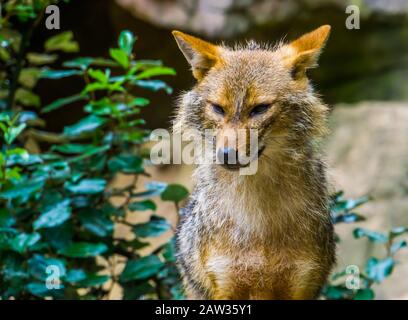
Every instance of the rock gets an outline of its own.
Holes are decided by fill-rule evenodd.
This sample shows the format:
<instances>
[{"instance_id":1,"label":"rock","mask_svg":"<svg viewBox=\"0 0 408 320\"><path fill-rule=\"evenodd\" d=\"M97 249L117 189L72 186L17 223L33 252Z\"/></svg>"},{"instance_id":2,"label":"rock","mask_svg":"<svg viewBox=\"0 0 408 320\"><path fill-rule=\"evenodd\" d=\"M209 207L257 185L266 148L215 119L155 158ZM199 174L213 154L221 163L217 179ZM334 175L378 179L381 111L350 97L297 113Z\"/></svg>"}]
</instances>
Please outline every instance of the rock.
<instances>
[{"instance_id":1,"label":"rock","mask_svg":"<svg viewBox=\"0 0 408 320\"><path fill-rule=\"evenodd\" d=\"M211 37L218 36L229 37L247 31L251 25L265 23L276 22L292 18L300 13L316 8L321 8L331 6L336 7L344 12L346 7L343 0L307 0L303 1L289 0L199 0L175 0L171 1L153 0L116 0L117 3L125 8L137 17L162 27L171 28L178 28L187 31L204 34ZM405 0L388 1L384 0L366 0L358 5L366 17L373 13L397 14L402 13L407 13L408 9Z\"/></svg>"},{"instance_id":2,"label":"rock","mask_svg":"<svg viewBox=\"0 0 408 320\"><path fill-rule=\"evenodd\" d=\"M331 116L332 132L326 146L326 153L329 161L330 177L334 188L344 190L347 197L358 197L364 195L370 195L375 199L356 210L366 216L367 220L357 224L336 226L336 230L342 240L339 246L339 268L352 264L362 266L369 256L375 255L381 258L385 253L381 247L374 246L364 239L353 239L351 232L357 226L379 231L386 231L393 227L402 226L408 226L408 103L367 102L354 105L338 105ZM395 256L399 262L390 278L376 288L377 298L390 299L408 298L408 250L404 249Z\"/></svg>"}]
</instances>

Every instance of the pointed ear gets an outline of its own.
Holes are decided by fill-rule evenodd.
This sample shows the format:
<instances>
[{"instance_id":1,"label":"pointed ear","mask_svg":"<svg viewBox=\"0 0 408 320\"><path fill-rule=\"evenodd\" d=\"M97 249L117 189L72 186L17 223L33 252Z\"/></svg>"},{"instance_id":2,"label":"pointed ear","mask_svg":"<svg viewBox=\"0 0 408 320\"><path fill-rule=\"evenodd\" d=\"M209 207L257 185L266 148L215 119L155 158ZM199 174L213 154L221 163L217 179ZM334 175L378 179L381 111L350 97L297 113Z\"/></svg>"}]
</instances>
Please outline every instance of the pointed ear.
<instances>
[{"instance_id":1,"label":"pointed ear","mask_svg":"<svg viewBox=\"0 0 408 320\"><path fill-rule=\"evenodd\" d=\"M310 68L316 67L319 55L329 36L331 27L328 25L324 25L304 35L287 45L283 46L285 60L291 69L291 73L294 79L298 79L306 76L306 70Z\"/></svg>"},{"instance_id":2,"label":"pointed ear","mask_svg":"<svg viewBox=\"0 0 408 320\"><path fill-rule=\"evenodd\" d=\"M192 68L193 75L197 80L201 80L206 74L216 63L220 61L219 50L217 46L205 41L200 39L183 33L179 31L173 31L172 33L177 43L179 48Z\"/></svg>"}]
</instances>

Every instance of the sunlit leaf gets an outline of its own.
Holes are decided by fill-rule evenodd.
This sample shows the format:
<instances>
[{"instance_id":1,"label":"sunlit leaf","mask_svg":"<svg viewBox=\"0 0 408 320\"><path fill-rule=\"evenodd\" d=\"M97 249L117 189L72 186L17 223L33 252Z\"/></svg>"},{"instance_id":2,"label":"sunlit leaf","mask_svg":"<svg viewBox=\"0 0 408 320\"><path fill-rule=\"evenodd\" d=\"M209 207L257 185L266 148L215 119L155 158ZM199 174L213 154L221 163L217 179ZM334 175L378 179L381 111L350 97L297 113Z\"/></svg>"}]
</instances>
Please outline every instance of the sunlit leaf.
<instances>
[{"instance_id":1,"label":"sunlit leaf","mask_svg":"<svg viewBox=\"0 0 408 320\"><path fill-rule=\"evenodd\" d=\"M50 104L44 107L41 111L43 113L51 112L51 111L55 110L72 103L83 100L85 100L89 97L87 95L77 94L78 95L68 96L70 97L61 98L56 100Z\"/></svg>"},{"instance_id":2,"label":"sunlit leaf","mask_svg":"<svg viewBox=\"0 0 408 320\"><path fill-rule=\"evenodd\" d=\"M39 96L28 90L23 88L18 88L15 95L15 99L19 104L20 102L23 106L32 107L39 107L41 104L41 100Z\"/></svg>"},{"instance_id":3,"label":"sunlit leaf","mask_svg":"<svg viewBox=\"0 0 408 320\"><path fill-rule=\"evenodd\" d=\"M125 155L119 155L110 159L108 163L108 167L110 171L114 172L135 173L142 173L144 170L142 164L143 163L142 158L139 157L134 155L129 155L123 154Z\"/></svg>"},{"instance_id":4,"label":"sunlit leaf","mask_svg":"<svg viewBox=\"0 0 408 320\"><path fill-rule=\"evenodd\" d=\"M40 239L41 237L39 233L33 233L29 234L25 233L20 233L12 239L9 243L10 249L20 253L23 253L31 247L35 245Z\"/></svg>"},{"instance_id":5,"label":"sunlit leaf","mask_svg":"<svg viewBox=\"0 0 408 320\"><path fill-rule=\"evenodd\" d=\"M100 70L96 69L89 69L88 72L89 76L96 80L97 80L102 83L108 83L109 79L109 73L105 73Z\"/></svg>"},{"instance_id":6,"label":"sunlit leaf","mask_svg":"<svg viewBox=\"0 0 408 320\"><path fill-rule=\"evenodd\" d=\"M161 195L161 199L165 201L168 201L179 202L187 197L189 193L187 189L181 185L177 184L169 184L166 188Z\"/></svg>"},{"instance_id":7,"label":"sunlit leaf","mask_svg":"<svg viewBox=\"0 0 408 320\"><path fill-rule=\"evenodd\" d=\"M367 237L370 241L375 242L381 243L385 243L389 240L388 239L387 235L377 232L361 228L356 228L353 232L354 237L356 238Z\"/></svg>"},{"instance_id":8,"label":"sunlit leaf","mask_svg":"<svg viewBox=\"0 0 408 320\"><path fill-rule=\"evenodd\" d=\"M106 123L106 119L104 118L93 115L90 115L86 117L81 119L80 121L75 124L68 126L67 125L64 129L64 135L69 136L77 136L88 133L92 132L100 127Z\"/></svg>"},{"instance_id":9,"label":"sunlit leaf","mask_svg":"<svg viewBox=\"0 0 408 320\"><path fill-rule=\"evenodd\" d=\"M390 247L390 251L393 255L394 254L400 250L404 248L408 247L407 241L403 240L401 240L392 244L391 249Z\"/></svg>"},{"instance_id":10,"label":"sunlit leaf","mask_svg":"<svg viewBox=\"0 0 408 320\"><path fill-rule=\"evenodd\" d=\"M155 211L156 209L156 204L151 200L142 200L144 201L133 202L129 204L128 209L132 211L142 211L151 210Z\"/></svg>"},{"instance_id":11,"label":"sunlit leaf","mask_svg":"<svg viewBox=\"0 0 408 320\"><path fill-rule=\"evenodd\" d=\"M174 69L167 67L154 67L149 69L148 69L138 74L135 78L135 80L139 80L149 78L156 76L171 75L176 75L176 73Z\"/></svg>"},{"instance_id":12,"label":"sunlit leaf","mask_svg":"<svg viewBox=\"0 0 408 320\"><path fill-rule=\"evenodd\" d=\"M159 80L137 80L132 82L133 84L142 88L143 88L154 91L163 90L165 90L167 94L171 94L173 91L174 90L163 81Z\"/></svg>"},{"instance_id":13,"label":"sunlit leaf","mask_svg":"<svg viewBox=\"0 0 408 320\"><path fill-rule=\"evenodd\" d=\"M129 30L125 30L120 33L120 34L118 42L119 48L125 52L126 52L127 55L130 55L132 52L133 46L136 40L136 39L132 32L128 31Z\"/></svg>"},{"instance_id":14,"label":"sunlit leaf","mask_svg":"<svg viewBox=\"0 0 408 320\"><path fill-rule=\"evenodd\" d=\"M41 70L37 68L26 68L21 70L21 72L19 76L19 83L25 87L31 89L35 86L40 76L41 72Z\"/></svg>"},{"instance_id":15,"label":"sunlit leaf","mask_svg":"<svg viewBox=\"0 0 408 320\"><path fill-rule=\"evenodd\" d=\"M58 55L54 54L51 54L35 53L32 52L27 54L27 59L30 64L35 65L45 65L54 63L58 58Z\"/></svg>"},{"instance_id":16,"label":"sunlit leaf","mask_svg":"<svg viewBox=\"0 0 408 320\"><path fill-rule=\"evenodd\" d=\"M120 49L110 49L110 56L116 61L125 69L127 69L129 66L129 58L126 52Z\"/></svg>"},{"instance_id":17,"label":"sunlit leaf","mask_svg":"<svg viewBox=\"0 0 408 320\"><path fill-rule=\"evenodd\" d=\"M133 232L139 237L155 237L169 230L171 226L170 225L167 221L167 220L161 217L154 215L152 215L150 221L146 223L136 224L133 228Z\"/></svg>"},{"instance_id":18,"label":"sunlit leaf","mask_svg":"<svg viewBox=\"0 0 408 320\"><path fill-rule=\"evenodd\" d=\"M372 289L368 288L366 289L362 289L358 290L354 297L353 296L353 300L373 300L375 296L374 292Z\"/></svg>"},{"instance_id":19,"label":"sunlit leaf","mask_svg":"<svg viewBox=\"0 0 408 320\"><path fill-rule=\"evenodd\" d=\"M58 276L62 277L65 276L66 272L65 264L63 260L55 258L49 258L39 254L35 254L32 258L28 260L28 269L30 273L35 279L45 281L49 277L50 273L49 271L50 267L52 272L58 272Z\"/></svg>"},{"instance_id":20,"label":"sunlit leaf","mask_svg":"<svg viewBox=\"0 0 408 320\"><path fill-rule=\"evenodd\" d=\"M389 257L381 260L373 257L367 261L365 268L368 277L379 284L381 282L392 273L395 263L394 259Z\"/></svg>"},{"instance_id":21,"label":"sunlit leaf","mask_svg":"<svg viewBox=\"0 0 408 320\"><path fill-rule=\"evenodd\" d=\"M90 210L86 211L80 212L79 219L83 227L99 237L105 237L112 234L113 230L113 222L107 217L103 215L103 213L97 210Z\"/></svg>"},{"instance_id":22,"label":"sunlit leaf","mask_svg":"<svg viewBox=\"0 0 408 320\"><path fill-rule=\"evenodd\" d=\"M126 282L134 280L139 280L148 278L156 274L164 265L164 264L157 256L152 255L144 257L134 260L129 260L126 265L125 268L120 276L120 282Z\"/></svg>"},{"instance_id":23,"label":"sunlit leaf","mask_svg":"<svg viewBox=\"0 0 408 320\"><path fill-rule=\"evenodd\" d=\"M73 35L72 31L67 31L59 34L50 38L46 41L44 46L46 51L57 51L57 50L70 53L71 52L78 52L79 50L79 46L77 42L73 40L74 35Z\"/></svg>"},{"instance_id":24,"label":"sunlit leaf","mask_svg":"<svg viewBox=\"0 0 408 320\"><path fill-rule=\"evenodd\" d=\"M63 223L70 218L71 214L70 199L66 199L56 203L50 206L33 222L33 226L35 230L42 228L48 228L57 226Z\"/></svg>"},{"instance_id":25,"label":"sunlit leaf","mask_svg":"<svg viewBox=\"0 0 408 320\"><path fill-rule=\"evenodd\" d=\"M81 180L77 183L71 183L67 182L64 187L69 191L76 194L89 194L87 195L97 194L103 192L106 186L106 181L107 180L94 178L95 179L83 179Z\"/></svg>"},{"instance_id":26,"label":"sunlit leaf","mask_svg":"<svg viewBox=\"0 0 408 320\"><path fill-rule=\"evenodd\" d=\"M59 253L65 256L75 258L81 258L94 257L102 254L107 251L108 247L104 244L100 243L76 242L60 250Z\"/></svg>"}]
</instances>

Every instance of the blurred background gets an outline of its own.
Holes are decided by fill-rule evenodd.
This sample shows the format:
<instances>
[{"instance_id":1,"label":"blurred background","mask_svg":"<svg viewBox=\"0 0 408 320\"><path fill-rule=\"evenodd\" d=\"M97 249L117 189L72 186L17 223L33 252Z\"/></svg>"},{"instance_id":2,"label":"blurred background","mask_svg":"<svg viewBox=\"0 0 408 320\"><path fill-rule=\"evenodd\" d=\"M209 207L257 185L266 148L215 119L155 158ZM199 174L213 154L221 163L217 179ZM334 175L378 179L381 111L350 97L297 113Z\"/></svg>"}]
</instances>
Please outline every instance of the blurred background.
<instances>
[{"instance_id":1,"label":"blurred background","mask_svg":"<svg viewBox=\"0 0 408 320\"><path fill-rule=\"evenodd\" d=\"M188 66L170 33L173 28L216 42L222 41L228 44L249 39L266 42L273 42L284 38L288 40L293 39L323 24L331 24L332 34L320 60L320 67L309 73L316 89L331 107L331 134L326 143L325 151L329 166L329 176L333 190L344 190L347 197L357 197L370 194L374 200L363 206L359 211L368 218L357 225L382 232L394 226L408 225L408 0L284 0L78 0L61 6L61 30L72 30L81 47L81 56L107 56L106 48L113 47L121 29L130 29L138 38L135 51L138 58L160 59L167 65L176 68L177 76L167 80L174 90L171 100L165 93L143 94L152 101L151 107L145 109L143 115L149 128L168 128L177 96L180 91L189 89L194 83ZM353 264L359 265L375 252L371 243L353 239L350 226L343 224L335 228L343 240L339 247L338 268ZM401 264L393 276L386 280L376 292L379 299L408 299L408 254L402 250L397 257ZM77 93L82 87L82 81L69 78L63 82L42 81L36 90L50 101L43 101L46 105L61 96ZM155 180L180 183L192 188L191 167L150 168L150 172ZM74 109L61 109L47 115L46 119L50 130L58 131L65 125L73 123L80 118L82 105L78 104ZM349 4L357 5L360 9L360 29L349 30L344 26L348 15L344 12ZM41 28L35 31L33 44L40 47L51 32ZM126 176L117 178L116 183L122 184L126 182ZM160 212L166 212L166 204L162 203ZM170 234L165 234L161 240L167 239Z\"/></svg>"}]
</instances>

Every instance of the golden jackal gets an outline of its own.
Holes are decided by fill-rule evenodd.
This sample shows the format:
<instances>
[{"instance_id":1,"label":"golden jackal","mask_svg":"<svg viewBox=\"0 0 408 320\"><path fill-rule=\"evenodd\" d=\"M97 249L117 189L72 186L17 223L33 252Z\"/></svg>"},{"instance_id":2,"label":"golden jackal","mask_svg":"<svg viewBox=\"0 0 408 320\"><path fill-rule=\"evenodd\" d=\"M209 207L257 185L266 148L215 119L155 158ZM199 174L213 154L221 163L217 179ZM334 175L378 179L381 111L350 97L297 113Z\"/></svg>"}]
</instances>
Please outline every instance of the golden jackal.
<instances>
[{"instance_id":1,"label":"golden jackal","mask_svg":"<svg viewBox=\"0 0 408 320\"><path fill-rule=\"evenodd\" d=\"M316 141L325 134L328 108L314 92L306 75L306 69L316 66L317 58L329 35L330 26L325 25L288 44L280 43L273 47L249 42L245 45L232 48L215 45L178 31L172 32L178 45L190 65L197 84L181 98L176 118L177 126L183 130L191 128L198 130L215 129L218 134L214 137L217 157L224 157L238 152L241 145L225 146L226 137L230 131L255 129L258 133L258 169L255 175L240 175L237 170L242 164L199 164L195 172L196 185L187 205L181 212L181 219L177 230L178 264L182 275L187 297L193 299L312 299L317 297L335 261L335 247L332 224L328 208L328 196L324 165L318 153Z\"/></svg>"}]
</instances>

